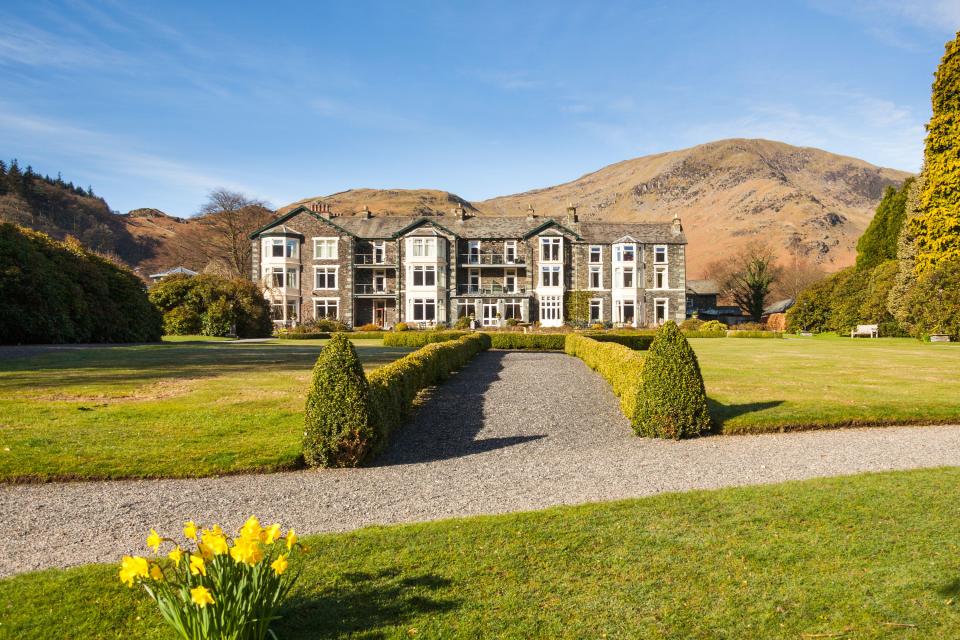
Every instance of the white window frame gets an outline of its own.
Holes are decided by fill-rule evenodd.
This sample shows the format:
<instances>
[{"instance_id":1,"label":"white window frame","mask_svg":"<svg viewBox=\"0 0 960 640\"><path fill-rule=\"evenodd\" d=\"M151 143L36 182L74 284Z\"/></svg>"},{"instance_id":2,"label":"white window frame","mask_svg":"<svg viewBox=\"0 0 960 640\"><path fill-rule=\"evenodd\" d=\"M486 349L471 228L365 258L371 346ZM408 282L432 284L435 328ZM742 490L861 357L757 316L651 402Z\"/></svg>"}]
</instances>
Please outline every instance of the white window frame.
<instances>
[{"instance_id":1,"label":"white window frame","mask_svg":"<svg viewBox=\"0 0 960 640\"><path fill-rule=\"evenodd\" d=\"M518 293L518 278L517 269L504 269L504 291L510 293ZM508 284L512 278L512 283L508 285Z\"/></svg>"},{"instance_id":2,"label":"white window frame","mask_svg":"<svg viewBox=\"0 0 960 640\"><path fill-rule=\"evenodd\" d=\"M335 237L313 237L313 244L314 260L333 260L338 259L339 255L338 247L339 243L339 238Z\"/></svg>"},{"instance_id":3,"label":"white window frame","mask_svg":"<svg viewBox=\"0 0 960 640\"><path fill-rule=\"evenodd\" d=\"M669 298L654 298L654 324L661 325L669 320ZM657 317L659 308L661 307L662 302L663 316L662 320Z\"/></svg>"},{"instance_id":4,"label":"white window frame","mask_svg":"<svg viewBox=\"0 0 960 640\"><path fill-rule=\"evenodd\" d=\"M339 266L314 266L314 277L313 290L335 290L339 288ZM334 286L326 286L322 287L318 286L318 277L321 272L325 273L325 278L329 283L329 278L332 273Z\"/></svg>"},{"instance_id":5,"label":"white window frame","mask_svg":"<svg viewBox=\"0 0 960 640\"><path fill-rule=\"evenodd\" d=\"M299 268L295 267L287 267L286 270L286 279L285 277L286 288L298 288L299 272Z\"/></svg>"},{"instance_id":6,"label":"white window frame","mask_svg":"<svg viewBox=\"0 0 960 640\"><path fill-rule=\"evenodd\" d=\"M633 319L629 322L635 326L637 323L637 314L639 305L635 299L618 299L614 301L614 307L613 312L614 322L621 324L627 324L625 312L625 308L628 304L633 306Z\"/></svg>"},{"instance_id":7,"label":"white window frame","mask_svg":"<svg viewBox=\"0 0 960 640\"><path fill-rule=\"evenodd\" d=\"M434 258L438 256L437 249L437 238L433 237L415 237L410 239L410 256L416 258Z\"/></svg>"},{"instance_id":8,"label":"white window frame","mask_svg":"<svg viewBox=\"0 0 960 640\"><path fill-rule=\"evenodd\" d=\"M588 317L590 322L604 322L603 313L603 298L592 298L589 300ZM598 313L596 318L592 318L594 308L598 308Z\"/></svg>"},{"instance_id":9,"label":"white window frame","mask_svg":"<svg viewBox=\"0 0 960 640\"><path fill-rule=\"evenodd\" d=\"M520 321L522 318L522 302L514 300L509 300L504 302L503 307L503 320L515 319ZM516 315L513 315L514 311Z\"/></svg>"},{"instance_id":10,"label":"white window frame","mask_svg":"<svg viewBox=\"0 0 960 640\"><path fill-rule=\"evenodd\" d=\"M270 284L269 288L286 288L286 268L282 266L275 266L266 268L267 274L267 278ZM278 285L276 277L278 275L280 276Z\"/></svg>"},{"instance_id":11,"label":"white window frame","mask_svg":"<svg viewBox=\"0 0 960 640\"><path fill-rule=\"evenodd\" d=\"M558 288L562 286L562 270L560 265L545 264L540 267L540 288ZM545 274L549 273L555 275L556 284L547 284ZM555 280L552 276L549 280Z\"/></svg>"},{"instance_id":12,"label":"white window frame","mask_svg":"<svg viewBox=\"0 0 960 640\"><path fill-rule=\"evenodd\" d=\"M467 243L467 257L468 263L472 265L481 263L481 242L478 240L469 240Z\"/></svg>"},{"instance_id":13,"label":"white window frame","mask_svg":"<svg viewBox=\"0 0 960 640\"><path fill-rule=\"evenodd\" d=\"M562 237L540 237L540 262L553 263L562 262L563 258L563 248ZM550 254L556 253L556 257L547 258L545 254L549 253L545 249L550 246Z\"/></svg>"},{"instance_id":14,"label":"white window frame","mask_svg":"<svg viewBox=\"0 0 960 640\"><path fill-rule=\"evenodd\" d=\"M330 297L317 298L316 296L313 300L313 308L314 318L317 319L328 318L339 319L340 305L340 298ZM336 311L336 313L332 316L328 313L321 315L318 314L318 306L322 303L325 308L329 308L332 304Z\"/></svg>"},{"instance_id":15,"label":"white window frame","mask_svg":"<svg viewBox=\"0 0 960 640\"><path fill-rule=\"evenodd\" d=\"M588 268L588 290L603 290L603 270L602 265L596 264L591 264ZM594 286L594 277L595 273L597 282Z\"/></svg>"},{"instance_id":16,"label":"white window frame","mask_svg":"<svg viewBox=\"0 0 960 640\"><path fill-rule=\"evenodd\" d=\"M588 253L588 264L593 265L602 264L603 258L603 249L602 245L590 245ZM594 259L594 255L596 252L596 259Z\"/></svg>"},{"instance_id":17,"label":"white window frame","mask_svg":"<svg viewBox=\"0 0 960 640\"><path fill-rule=\"evenodd\" d=\"M562 321L562 296L542 296L540 299L540 321Z\"/></svg>"},{"instance_id":18,"label":"white window frame","mask_svg":"<svg viewBox=\"0 0 960 640\"><path fill-rule=\"evenodd\" d=\"M410 302L410 317L413 322L436 322L438 314L437 302L435 298L427 298L413 298ZM427 309L432 307L433 311L433 318L427 318ZM419 315L423 317L416 317Z\"/></svg>"},{"instance_id":19,"label":"white window frame","mask_svg":"<svg viewBox=\"0 0 960 640\"><path fill-rule=\"evenodd\" d=\"M669 289L669 267L665 264L657 264L654 266L653 283L653 289ZM662 283L658 283L658 276L662 273Z\"/></svg>"},{"instance_id":20,"label":"white window frame","mask_svg":"<svg viewBox=\"0 0 960 640\"><path fill-rule=\"evenodd\" d=\"M636 288L637 284L636 275L636 269L631 267L632 268L623 268L621 271L621 280L619 284L620 288L627 289L631 289ZM629 273L631 283L629 284L626 283L626 278Z\"/></svg>"},{"instance_id":21,"label":"white window frame","mask_svg":"<svg viewBox=\"0 0 960 640\"><path fill-rule=\"evenodd\" d=\"M438 280L438 275L436 266L432 265L419 265L410 267L410 286L417 288L436 288ZM426 275L429 273L433 274L434 284L426 284ZM416 277L418 273L421 274L421 284L416 283Z\"/></svg>"},{"instance_id":22,"label":"white window frame","mask_svg":"<svg viewBox=\"0 0 960 640\"><path fill-rule=\"evenodd\" d=\"M371 280L372 284L372 290L377 293L381 293L387 291L387 273L385 269L374 269ZM378 279L382 280L382 284L378 287Z\"/></svg>"},{"instance_id":23,"label":"white window frame","mask_svg":"<svg viewBox=\"0 0 960 640\"><path fill-rule=\"evenodd\" d=\"M668 261L668 249L667 245L654 245L654 264L666 264ZM660 255L662 252L662 259L660 259Z\"/></svg>"},{"instance_id":24,"label":"white window frame","mask_svg":"<svg viewBox=\"0 0 960 640\"><path fill-rule=\"evenodd\" d=\"M637 252L637 243L627 242L625 243L618 243L613 246L613 262L625 264L633 264L636 262ZM632 249L633 258L629 259L625 257L628 248Z\"/></svg>"},{"instance_id":25,"label":"white window frame","mask_svg":"<svg viewBox=\"0 0 960 640\"><path fill-rule=\"evenodd\" d=\"M372 260L373 264L385 264L386 260L386 245L385 241L374 241L372 244ZM378 253L380 258L378 261Z\"/></svg>"},{"instance_id":26,"label":"white window frame","mask_svg":"<svg viewBox=\"0 0 960 640\"><path fill-rule=\"evenodd\" d=\"M504 241L504 259L505 263L510 264L515 264L517 257L517 241Z\"/></svg>"}]
</instances>

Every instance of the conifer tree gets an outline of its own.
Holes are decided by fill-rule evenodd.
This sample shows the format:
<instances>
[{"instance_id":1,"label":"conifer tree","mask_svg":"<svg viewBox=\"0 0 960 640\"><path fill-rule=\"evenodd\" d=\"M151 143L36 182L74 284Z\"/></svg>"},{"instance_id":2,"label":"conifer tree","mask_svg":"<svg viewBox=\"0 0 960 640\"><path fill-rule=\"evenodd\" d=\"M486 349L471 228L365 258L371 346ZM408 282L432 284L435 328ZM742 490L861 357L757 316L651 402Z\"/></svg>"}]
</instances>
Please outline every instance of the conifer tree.
<instances>
[{"instance_id":1,"label":"conifer tree","mask_svg":"<svg viewBox=\"0 0 960 640\"><path fill-rule=\"evenodd\" d=\"M856 266L858 270L872 269L883 262L896 258L898 241L906 213L906 206L908 195L915 179L909 177L899 189L892 186L887 188L881 201L877 208L875 216L857 243L857 251Z\"/></svg>"}]
</instances>

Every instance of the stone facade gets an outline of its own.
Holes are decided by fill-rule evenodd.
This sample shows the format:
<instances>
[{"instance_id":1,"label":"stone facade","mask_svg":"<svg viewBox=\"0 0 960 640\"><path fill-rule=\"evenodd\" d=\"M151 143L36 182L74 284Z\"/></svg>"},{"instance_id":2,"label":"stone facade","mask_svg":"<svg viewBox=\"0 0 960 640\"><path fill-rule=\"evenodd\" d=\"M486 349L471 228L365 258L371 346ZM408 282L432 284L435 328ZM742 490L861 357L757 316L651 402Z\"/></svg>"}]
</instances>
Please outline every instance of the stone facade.
<instances>
[{"instance_id":1,"label":"stone facade","mask_svg":"<svg viewBox=\"0 0 960 640\"><path fill-rule=\"evenodd\" d=\"M289 325L317 318L334 317L353 327L371 323L388 328L401 321L426 326L453 324L464 314L483 326L498 326L513 320L557 327L567 321L570 293L582 290L590 300L590 321L613 325L651 326L669 319L682 322L686 309L685 239L679 219L669 223L579 223L572 207L564 220L534 216L501 218L469 216L460 208L448 216L427 217L375 216L366 211L355 216L337 216L321 204L294 209L252 234L253 278L263 286L277 324Z\"/></svg>"}]
</instances>

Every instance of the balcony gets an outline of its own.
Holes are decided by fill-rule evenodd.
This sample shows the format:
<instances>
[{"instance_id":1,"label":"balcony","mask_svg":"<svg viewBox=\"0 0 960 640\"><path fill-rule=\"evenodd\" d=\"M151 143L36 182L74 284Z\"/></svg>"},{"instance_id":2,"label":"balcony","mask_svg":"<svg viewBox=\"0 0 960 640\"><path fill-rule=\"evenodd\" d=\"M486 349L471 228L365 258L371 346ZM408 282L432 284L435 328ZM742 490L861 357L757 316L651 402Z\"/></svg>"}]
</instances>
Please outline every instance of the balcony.
<instances>
[{"instance_id":1,"label":"balcony","mask_svg":"<svg viewBox=\"0 0 960 640\"><path fill-rule=\"evenodd\" d=\"M518 267L525 268L524 258L518 255L508 256L501 252L477 252L473 253L460 254L460 266L474 266L481 267L485 266L498 267Z\"/></svg>"},{"instance_id":2,"label":"balcony","mask_svg":"<svg viewBox=\"0 0 960 640\"><path fill-rule=\"evenodd\" d=\"M379 254L361 254L359 253L354 255L354 266L381 267L395 267L397 263L387 260L385 255Z\"/></svg>"},{"instance_id":3,"label":"balcony","mask_svg":"<svg viewBox=\"0 0 960 640\"><path fill-rule=\"evenodd\" d=\"M384 285L366 284L355 284L355 295L362 296L394 296L396 292L394 287L388 284Z\"/></svg>"},{"instance_id":4,"label":"balcony","mask_svg":"<svg viewBox=\"0 0 960 640\"><path fill-rule=\"evenodd\" d=\"M492 295L515 296L519 296L526 295L526 289L522 287L516 287L512 289L508 289L500 284L493 284L484 286L480 286L467 284L462 284L457 287L458 295L467 295L488 296Z\"/></svg>"}]
</instances>

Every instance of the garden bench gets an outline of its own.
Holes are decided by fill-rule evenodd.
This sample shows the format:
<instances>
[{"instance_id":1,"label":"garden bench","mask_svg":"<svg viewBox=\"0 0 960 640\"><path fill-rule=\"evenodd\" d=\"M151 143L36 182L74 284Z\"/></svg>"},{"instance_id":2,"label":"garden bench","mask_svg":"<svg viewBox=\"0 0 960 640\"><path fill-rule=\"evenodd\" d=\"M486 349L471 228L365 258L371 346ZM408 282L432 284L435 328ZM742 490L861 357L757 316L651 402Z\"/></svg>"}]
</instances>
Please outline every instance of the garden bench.
<instances>
[{"instance_id":1,"label":"garden bench","mask_svg":"<svg viewBox=\"0 0 960 640\"><path fill-rule=\"evenodd\" d=\"M851 338L859 336L869 337L874 338L878 338L878 325L874 324L870 324L868 325L857 325L855 329L851 330Z\"/></svg>"}]
</instances>

